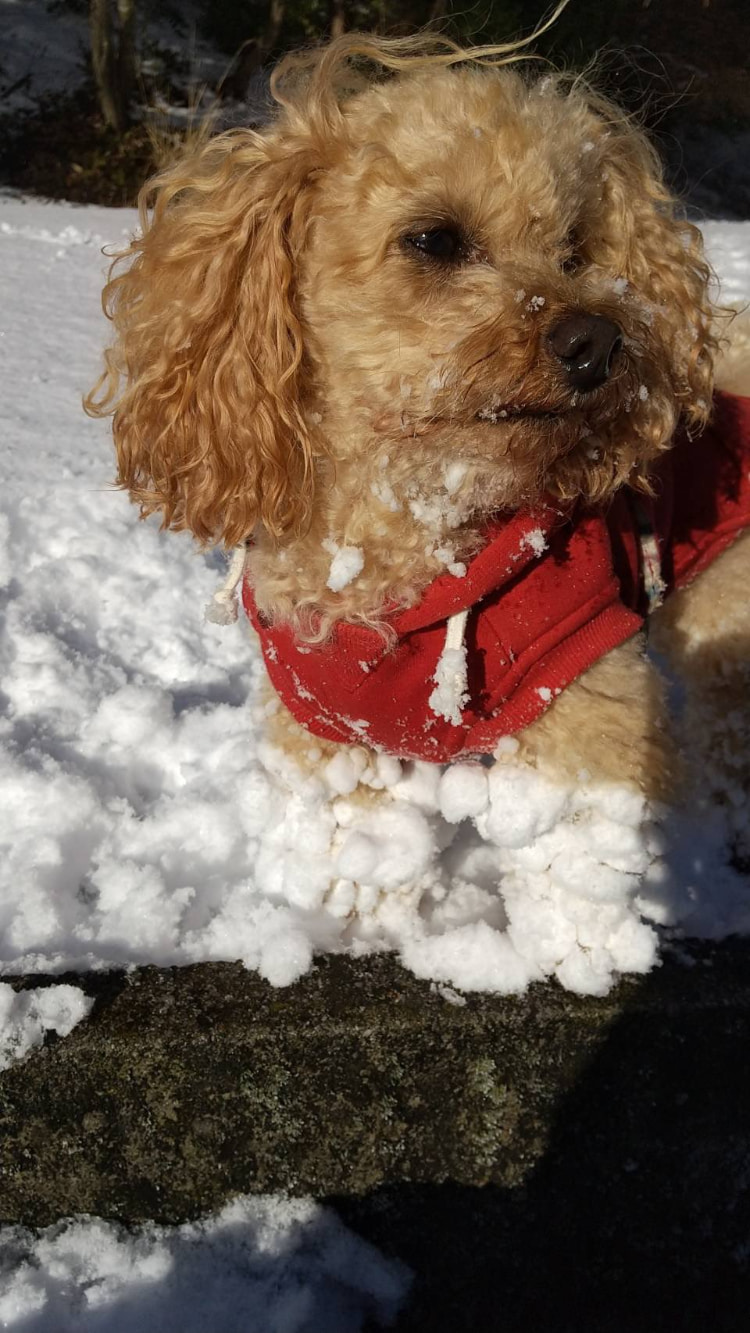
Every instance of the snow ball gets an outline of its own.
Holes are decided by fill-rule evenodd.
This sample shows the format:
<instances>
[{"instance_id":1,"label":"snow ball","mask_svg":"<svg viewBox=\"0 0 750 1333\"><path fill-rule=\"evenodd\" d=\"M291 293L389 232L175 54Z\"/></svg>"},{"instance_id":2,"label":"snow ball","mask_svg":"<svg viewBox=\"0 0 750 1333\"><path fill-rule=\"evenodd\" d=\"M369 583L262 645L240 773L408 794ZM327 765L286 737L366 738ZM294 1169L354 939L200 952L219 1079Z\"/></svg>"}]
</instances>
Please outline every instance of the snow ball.
<instances>
[{"instance_id":1,"label":"snow ball","mask_svg":"<svg viewBox=\"0 0 750 1333\"><path fill-rule=\"evenodd\" d=\"M637 826L644 821L647 803L643 795L637 788L616 784L589 784L583 776L583 785L576 794L576 804L582 808L590 807L600 812L603 816L616 823Z\"/></svg>"},{"instance_id":2,"label":"snow ball","mask_svg":"<svg viewBox=\"0 0 750 1333\"><path fill-rule=\"evenodd\" d=\"M402 775L402 765L400 760L395 756L383 753L378 753L375 759L376 774L385 788L392 788L397 784Z\"/></svg>"},{"instance_id":3,"label":"snow ball","mask_svg":"<svg viewBox=\"0 0 750 1333\"><path fill-rule=\"evenodd\" d=\"M436 559L447 566L454 561L455 555L453 547L448 545L434 547L432 553ZM429 547L426 552L429 554Z\"/></svg>"},{"instance_id":4,"label":"snow ball","mask_svg":"<svg viewBox=\"0 0 750 1333\"><path fill-rule=\"evenodd\" d=\"M618 277L612 281L612 288L616 295L623 295L627 292L629 284L627 279L623 277Z\"/></svg>"},{"instance_id":5,"label":"snow ball","mask_svg":"<svg viewBox=\"0 0 750 1333\"><path fill-rule=\"evenodd\" d=\"M439 808L439 792L441 777L441 769L439 765L419 760L404 763L398 780L390 785L392 794L397 798L405 801L427 814L435 814Z\"/></svg>"},{"instance_id":6,"label":"snow ball","mask_svg":"<svg viewBox=\"0 0 750 1333\"><path fill-rule=\"evenodd\" d=\"M501 994L518 994L523 992L531 981L540 979L541 973L534 963L520 956L507 935L496 930L483 921L477 921L437 935L408 941L402 946L401 956L404 963L416 976L452 985L465 992L484 991Z\"/></svg>"},{"instance_id":7,"label":"snow ball","mask_svg":"<svg viewBox=\"0 0 750 1333\"><path fill-rule=\"evenodd\" d=\"M641 384L638 389L638 397L640 401L644 402L648 400L649 396L649 391L645 384Z\"/></svg>"},{"instance_id":8,"label":"snow ball","mask_svg":"<svg viewBox=\"0 0 750 1333\"><path fill-rule=\"evenodd\" d=\"M526 294L525 289L519 288L515 293L515 299L517 303L523 302L525 298Z\"/></svg>"},{"instance_id":9,"label":"snow ball","mask_svg":"<svg viewBox=\"0 0 750 1333\"><path fill-rule=\"evenodd\" d=\"M511 848L524 846L553 827L565 811L569 794L567 788L554 784L530 767L509 763L498 763L489 772L488 784L490 805L486 816L481 816L477 826L482 834L498 845Z\"/></svg>"},{"instance_id":10,"label":"snow ball","mask_svg":"<svg viewBox=\"0 0 750 1333\"><path fill-rule=\"evenodd\" d=\"M343 546L337 548L333 555L326 586L334 592L339 592L356 578L364 568L364 556L360 547Z\"/></svg>"},{"instance_id":11,"label":"snow ball","mask_svg":"<svg viewBox=\"0 0 750 1333\"><path fill-rule=\"evenodd\" d=\"M622 824L603 817L586 823L580 823L578 827L582 841L589 852L599 861L621 870L636 874L644 873L648 866L651 858L643 830L638 826Z\"/></svg>"},{"instance_id":12,"label":"snow ball","mask_svg":"<svg viewBox=\"0 0 750 1333\"><path fill-rule=\"evenodd\" d=\"M536 895L522 882L517 893L507 895L506 904L509 919L508 934L518 953L531 959L547 973L559 965L576 945L576 925L563 912L558 901L545 894Z\"/></svg>"},{"instance_id":13,"label":"snow ball","mask_svg":"<svg viewBox=\"0 0 750 1333\"><path fill-rule=\"evenodd\" d=\"M259 973L274 987L284 987L292 984L309 971L313 956L313 950L311 940L299 930L290 929L271 936L262 943L259 964Z\"/></svg>"},{"instance_id":14,"label":"snow ball","mask_svg":"<svg viewBox=\"0 0 750 1333\"><path fill-rule=\"evenodd\" d=\"M581 995L604 996L609 992L613 982L613 969L611 961L605 953L599 951L595 954L585 950L576 945L556 969L555 974L563 987L568 990Z\"/></svg>"},{"instance_id":15,"label":"snow ball","mask_svg":"<svg viewBox=\"0 0 750 1333\"><path fill-rule=\"evenodd\" d=\"M354 748L348 749L342 748L328 761L323 770L323 775L332 792L342 796L351 794L356 788L367 766L367 755L360 749Z\"/></svg>"},{"instance_id":16,"label":"snow ball","mask_svg":"<svg viewBox=\"0 0 750 1333\"><path fill-rule=\"evenodd\" d=\"M512 735L507 735L499 738L495 748L495 754L499 756L516 754L520 748L520 743L516 737Z\"/></svg>"},{"instance_id":17,"label":"snow ball","mask_svg":"<svg viewBox=\"0 0 750 1333\"><path fill-rule=\"evenodd\" d=\"M377 841L364 832L355 829L349 835L337 858L336 869L340 875L353 881L366 882L376 873L379 849Z\"/></svg>"},{"instance_id":18,"label":"snow ball","mask_svg":"<svg viewBox=\"0 0 750 1333\"><path fill-rule=\"evenodd\" d=\"M443 817L451 823L457 823L466 818L480 815L486 809L488 798L488 778L486 768L477 763L457 763L448 766L442 776L439 789L440 810Z\"/></svg>"},{"instance_id":19,"label":"snow ball","mask_svg":"<svg viewBox=\"0 0 750 1333\"><path fill-rule=\"evenodd\" d=\"M607 946L619 972L637 973L642 974L648 972L657 961L658 947L658 938L654 928L630 914L623 919L621 923L607 939Z\"/></svg>"},{"instance_id":20,"label":"snow ball","mask_svg":"<svg viewBox=\"0 0 750 1333\"><path fill-rule=\"evenodd\" d=\"M552 691L548 686L537 687L536 692L542 700L547 703L551 701L553 696Z\"/></svg>"},{"instance_id":21,"label":"snow ball","mask_svg":"<svg viewBox=\"0 0 750 1333\"><path fill-rule=\"evenodd\" d=\"M555 883L582 897L598 901L627 902L638 883L635 877L599 861L571 840L570 844L553 858L550 873ZM577 826L571 825L572 838L577 834Z\"/></svg>"},{"instance_id":22,"label":"snow ball","mask_svg":"<svg viewBox=\"0 0 750 1333\"><path fill-rule=\"evenodd\" d=\"M595 146L594 142L590 141L587 141L582 144L581 151L583 154L587 154L594 150Z\"/></svg>"},{"instance_id":23,"label":"snow ball","mask_svg":"<svg viewBox=\"0 0 750 1333\"><path fill-rule=\"evenodd\" d=\"M536 312L543 308L546 303L546 298L536 295L531 297L526 308L532 312Z\"/></svg>"},{"instance_id":24,"label":"snow ball","mask_svg":"<svg viewBox=\"0 0 750 1333\"><path fill-rule=\"evenodd\" d=\"M437 850L431 827L426 818L416 809L401 800L369 810L349 833L338 856L337 871L345 878L363 880L379 888L392 889L408 884L416 879L426 870Z\"/></svg>"}]
</instances>

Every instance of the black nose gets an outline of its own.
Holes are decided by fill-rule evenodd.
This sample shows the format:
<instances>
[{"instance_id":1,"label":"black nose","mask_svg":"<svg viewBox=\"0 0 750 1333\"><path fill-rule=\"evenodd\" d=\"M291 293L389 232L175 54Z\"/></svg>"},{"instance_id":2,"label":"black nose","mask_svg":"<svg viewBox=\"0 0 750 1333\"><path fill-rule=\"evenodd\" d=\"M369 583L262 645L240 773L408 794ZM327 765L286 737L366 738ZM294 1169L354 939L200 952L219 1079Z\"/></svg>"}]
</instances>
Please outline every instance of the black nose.
<instances>
[{"instance_id":1,"label":"black nose","mask_svg":"<svg viewBox=\"0 0 750 1333\"><path fill-rule=\"evenodd\" d=\"M606 317L579 312L568 316L553 327L548 336L548 341L554 354L563 364L575 389L584 393L591 391L603 384L608 379L615 356L622 346L622 334L618 326Z\"/></svg>"}]
</instances>

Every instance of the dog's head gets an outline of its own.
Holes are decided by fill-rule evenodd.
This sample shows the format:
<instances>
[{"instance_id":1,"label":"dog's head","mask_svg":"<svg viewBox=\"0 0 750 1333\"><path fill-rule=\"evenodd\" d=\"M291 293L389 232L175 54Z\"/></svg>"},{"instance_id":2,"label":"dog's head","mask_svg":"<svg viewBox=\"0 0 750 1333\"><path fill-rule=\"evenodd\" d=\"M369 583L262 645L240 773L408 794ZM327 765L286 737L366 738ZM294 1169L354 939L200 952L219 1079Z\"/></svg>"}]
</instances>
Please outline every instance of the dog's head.
<instances>
[{"instance_id":1,"label":"dog's head","mask_svg":"<svg viewBox=\"0 0 750 1333\"><path fill-rule=\"evenodd\" d=\"M421 46L346 38L326 49L284 92L277 120L263 133L240 129L220 136L157 178L144 197L143 231L106 293L118 334L96 410L113 410L120 480L147 512L161 509L166 525L189 528L203 541L236 544L260 525L274 540L301 531L313 513L323 474L370 466L374 455L407 490L453 469L454 487L466 486L464 512L517 507L545 493L601 501L623 482L645 483L650 465L671 439L678 417L699 428L710 409L713 348L707 270L697 229L677 219L654 153L640 132L582 85L547 75L535 81L512 70L429 58ZM341 92L342 72L357 51L395 68L395 77Z\"/></svg>"}]
</instances>

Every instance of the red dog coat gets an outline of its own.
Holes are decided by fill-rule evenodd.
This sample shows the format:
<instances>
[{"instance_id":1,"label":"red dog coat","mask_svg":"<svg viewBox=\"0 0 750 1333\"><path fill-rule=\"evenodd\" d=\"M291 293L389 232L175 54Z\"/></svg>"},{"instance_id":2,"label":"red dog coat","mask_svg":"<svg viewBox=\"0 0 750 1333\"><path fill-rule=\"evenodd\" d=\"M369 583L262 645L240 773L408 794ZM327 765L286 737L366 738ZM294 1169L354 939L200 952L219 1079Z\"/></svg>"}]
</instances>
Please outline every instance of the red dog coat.
<instances>
[{"instance_id":1,"label":"red dog coat","mask_svg":"<svg viewBox=\"0 0 750 1333\"><path fill-rule=\"evenodd\" d=\"M711 426L695 441L681 433L656 470L656 500L646 501L624 488L605 512L543 504L537 509L495 517L487 524L486 541L460 578L446 572L430 583L418 605L389 618L397 639L390 646L377 631L339 621L324 646L299 644L287 624L269 625L259 614L247 579L242 589L245 609L259 635L270 680L291 714L312 734L331 741L366 745L402 757L438 762L493 751L502 736L523 729L536 719L562 690L603 655L642 628L647 610L648 543L642 540L644 510L658 552L664 591L682 587L712 561L750 522L750 400L717 393ZM436 703L435 678L446 642L449 618L465 610L466 677L452 721Z\"/></svg>"}]
</instances>

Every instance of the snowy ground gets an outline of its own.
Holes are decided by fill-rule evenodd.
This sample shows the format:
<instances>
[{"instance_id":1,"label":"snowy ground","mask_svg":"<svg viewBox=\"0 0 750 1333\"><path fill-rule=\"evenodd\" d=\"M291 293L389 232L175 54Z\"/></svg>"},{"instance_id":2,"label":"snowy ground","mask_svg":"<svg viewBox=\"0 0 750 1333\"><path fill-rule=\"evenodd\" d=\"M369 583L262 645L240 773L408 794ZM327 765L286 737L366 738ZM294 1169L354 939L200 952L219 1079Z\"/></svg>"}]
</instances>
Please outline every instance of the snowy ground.
<instances>
[{"instance_id":1,"label":"snowy ground","mask_svg":"<svg viewBox=\"0 0 750 1333\"><path fill-rule=\"evenodd\" d=\"M403 1265L384 1259L371 1245L349 1233L332 1211L310 1200L259 1196L236 1199L213 1218L171 1229L149 1225L131 1233L99 1219L71 1219L33 1235L21 1227L0 1230L0 1328L24 1333L357 1333L367 1318L387 1327L409 1288L409 1275Z\"/></svg>"}]
</instances>

